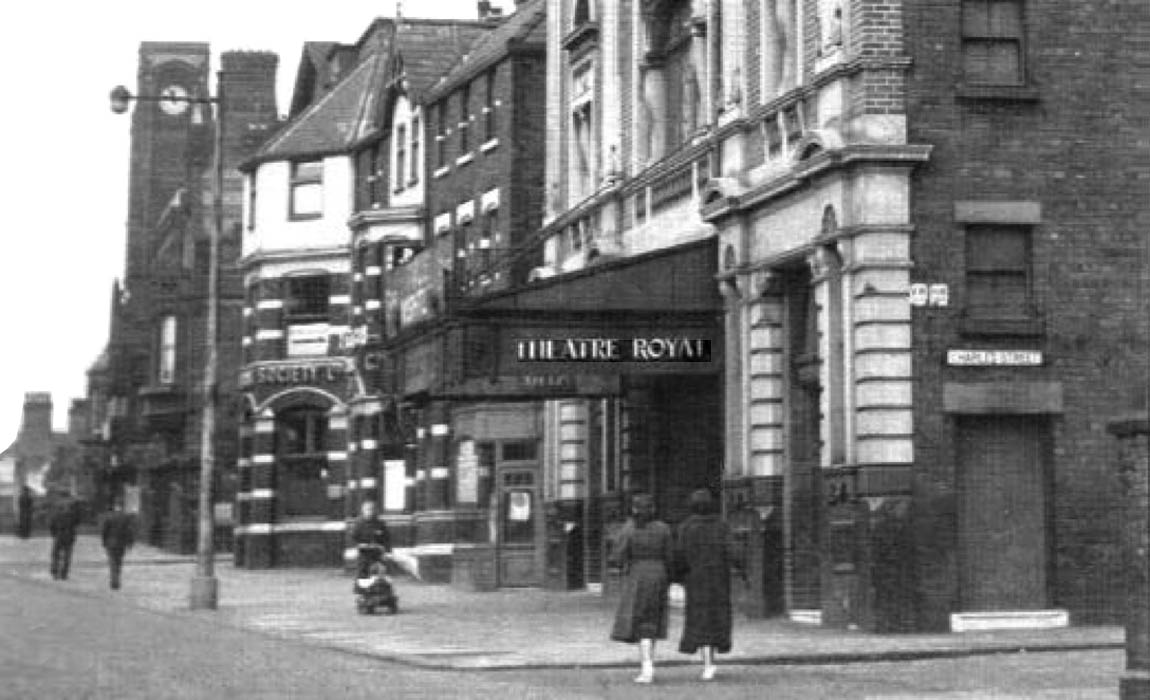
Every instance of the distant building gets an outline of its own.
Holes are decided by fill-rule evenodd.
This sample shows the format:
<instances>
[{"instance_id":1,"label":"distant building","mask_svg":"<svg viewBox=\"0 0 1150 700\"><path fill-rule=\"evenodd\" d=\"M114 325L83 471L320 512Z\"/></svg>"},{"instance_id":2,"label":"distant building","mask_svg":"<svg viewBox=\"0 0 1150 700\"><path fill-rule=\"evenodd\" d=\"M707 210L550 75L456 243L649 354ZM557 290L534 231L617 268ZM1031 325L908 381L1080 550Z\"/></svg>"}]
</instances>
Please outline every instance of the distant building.
<instances>
[{"instance_id":1,"label":"distant building","mask_svg":"<svg viewBox=\"0 0 1150 700\"><path fill-rule=\"evenodd\" d=\"M22 487L27 486L37 498L47 496L50 490L71 495L80 495L77 483L71 479L57 483L51 479L53 468L61 466L58 462L72 458L75 441L68 432L54 432L52 428L52 394L45 392L27 392L24 399L21 423L15 441L0 453L0 530L11 533L16 509L16 499Z\"/></svg>"}]
</instances>

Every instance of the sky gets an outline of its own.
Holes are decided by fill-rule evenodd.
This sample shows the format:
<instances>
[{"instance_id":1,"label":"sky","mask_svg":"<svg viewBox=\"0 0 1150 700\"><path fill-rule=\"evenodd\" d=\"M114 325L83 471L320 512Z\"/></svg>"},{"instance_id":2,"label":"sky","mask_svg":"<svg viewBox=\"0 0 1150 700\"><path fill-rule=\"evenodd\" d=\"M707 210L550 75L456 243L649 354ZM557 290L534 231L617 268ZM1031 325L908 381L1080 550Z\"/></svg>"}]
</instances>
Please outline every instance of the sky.
<instances>
[{"instance_id":1,"label":"sky","mask_svg":"<svg viewBox=\"0 0 1150 700\"><path fill-rule=\"evenodd\" d=\"M396 15L396 0L336 0L330 3L304 3L281 0L197 0L177 3L170 0L135 1L43 0L16 5L0 25L0 56L9 68L0 120L0 133L9 162L0 169L0 192L5 205L0 250L0 452L10 444L18 430L25 391L48 391L54 399L54 426L65 430L70 399L84 397L87 370L106 344L111 286L123 271L125 224L127 217L130 114L114 115L108 108L108 92L120 83L134 91L139 44L143 41L209 41L214 59L224 50L268 50L279 54L278 106L286 112L303 41L356 42L375 17ZM475 19L477 0L408 0L402 3L403 16ZM514 0L497 0L493 4L510 14Z\"/></svg>"}]
</instances>

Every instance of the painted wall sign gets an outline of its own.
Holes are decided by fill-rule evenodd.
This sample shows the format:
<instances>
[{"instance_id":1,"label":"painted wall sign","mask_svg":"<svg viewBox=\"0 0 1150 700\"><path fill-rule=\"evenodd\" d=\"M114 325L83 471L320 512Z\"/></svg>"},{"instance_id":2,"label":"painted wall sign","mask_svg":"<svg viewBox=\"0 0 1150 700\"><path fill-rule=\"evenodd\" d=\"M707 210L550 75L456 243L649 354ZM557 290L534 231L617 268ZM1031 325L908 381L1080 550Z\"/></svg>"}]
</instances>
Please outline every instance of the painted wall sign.
<instances>
[{"instance_id":1,"label":"painted wall sign","mask_svg":"<svg viewBox=\"0 0 1150 700\"><path fill-rule=\"evenodd\" d=\"M980 350L952 349L947 351L947 364L951 366L1041 366L1044 361L1043 352L1035 350Z\"/></svg>"},{"instance_id":2,"label":"painted wall sign","mask_svg":"<svg viewBox=\"0 0 1150 700\"><path fill-rule=\"evenodd\" d=\"M331 361L301 362L281 362L253 367L242 371L240 377L240 386L265 385L292 385L326 383L339 381L345 377L347 369L343 361Z\"/></svg>"},{"instance_id":3,"label":"painted wall sign","mask_svg":"<svg viewBox=\"0 0 1150 700\"><path fill-rule=\"evenodd\" d=\"M711 362L711 341L707 338L669 336L665 337L636 337L626 338L604 337L582 338L536 338L516 341L516 361L524 362Z\"/></svg>"}]
</instances>

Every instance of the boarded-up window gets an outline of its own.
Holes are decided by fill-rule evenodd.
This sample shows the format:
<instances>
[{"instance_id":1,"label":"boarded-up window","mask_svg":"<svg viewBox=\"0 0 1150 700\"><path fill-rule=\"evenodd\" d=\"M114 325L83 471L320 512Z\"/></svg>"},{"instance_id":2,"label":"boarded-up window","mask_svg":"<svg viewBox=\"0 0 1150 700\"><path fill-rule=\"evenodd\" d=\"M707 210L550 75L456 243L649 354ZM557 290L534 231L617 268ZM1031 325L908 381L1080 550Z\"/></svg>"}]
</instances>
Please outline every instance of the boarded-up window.
<instances>
[{"instance_id":1,"label":"boarded-up window","mask_svg":"<svg viewBox=\"0 0 1150 700\"><path fill-rule=\"evenodd\" d=\"M1026 226L976 226L968 228L966 236L966 253L967 311L971 316L994 318L1022 318L1030 315L1030 232Z\"/></svg>"},{"instance_id":2,"label":"boarded-up window","mask_svg":"<svg viewBox=\"0 0 1150 700\"><path fill-rule=\"evenodd\" d=\"M962 7L962 40L964 76L967 83L987 85L1021 85L1024 79L1022 5L1020 0L964 0Z\"/></svg>"}]
</instances>

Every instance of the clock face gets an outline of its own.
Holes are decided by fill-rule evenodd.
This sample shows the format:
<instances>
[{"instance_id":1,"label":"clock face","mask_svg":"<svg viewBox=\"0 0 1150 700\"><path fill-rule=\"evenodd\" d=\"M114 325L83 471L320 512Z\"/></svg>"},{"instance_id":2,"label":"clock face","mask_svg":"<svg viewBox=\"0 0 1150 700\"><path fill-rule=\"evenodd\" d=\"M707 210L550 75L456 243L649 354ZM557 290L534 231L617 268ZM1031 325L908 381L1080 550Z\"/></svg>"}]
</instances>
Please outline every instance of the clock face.
<instances>
[{"instance_id":1,"label":"clock face","mask_svg":"<svg viewBox=\"0 0 1150 700\"><path fill-rule=\"evenodd\" d=\"M187 90L181 86L172 84L163 88L160 93L159 107L165 113L171 115L177 115L182 113L188 108L189 104L186 100L188 96Z\"/></svg>"}]
</instances>

